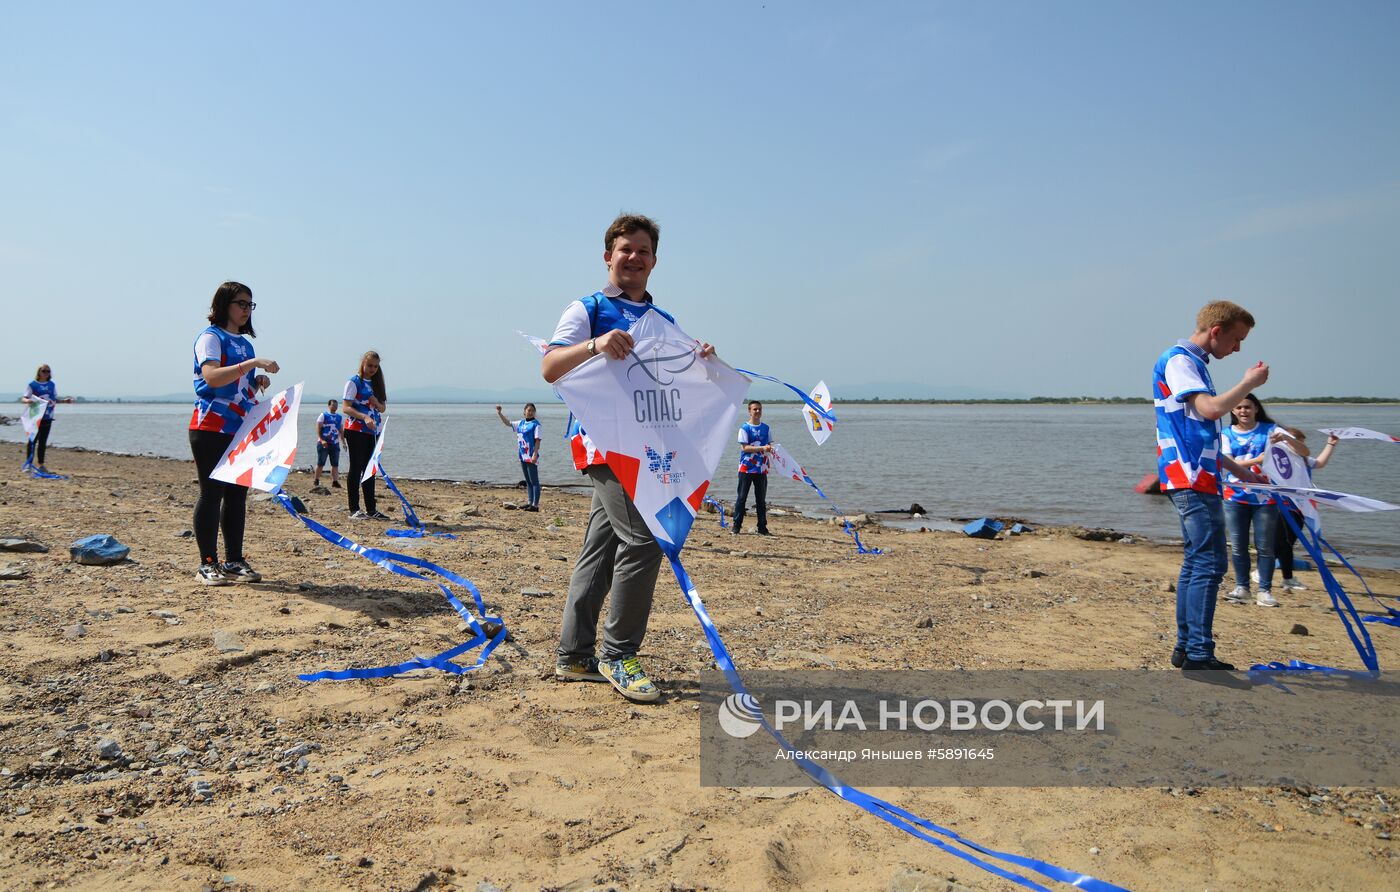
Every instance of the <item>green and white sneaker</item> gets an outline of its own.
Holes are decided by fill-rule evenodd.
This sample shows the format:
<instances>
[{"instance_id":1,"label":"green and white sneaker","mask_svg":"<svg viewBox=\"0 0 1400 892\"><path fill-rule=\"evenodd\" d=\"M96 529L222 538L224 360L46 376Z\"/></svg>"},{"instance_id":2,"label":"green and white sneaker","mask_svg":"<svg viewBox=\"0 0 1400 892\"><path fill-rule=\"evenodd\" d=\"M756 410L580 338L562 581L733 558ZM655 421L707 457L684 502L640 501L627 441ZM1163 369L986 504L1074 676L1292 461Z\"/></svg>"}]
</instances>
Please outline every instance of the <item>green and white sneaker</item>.
<instances>
[{"instance_id":1,"label":"green and white sneaker","mask_svg":"<svg viewBox=\"0 0 1400 892\"><path fill-rule=\"evenodd\" d=\"M567 682L583 681L602 682L607 680L599 671L599 661L594 657L562 657L557 659L554 674L556 680Z\"/></svg>"},{"instance_id":2,"label":"green and white sneaker","mask_svg":"<svg viewBox=\"0 0 1400 892\"><path fill-rule=\"evenodd\" d=\"M598 660L598 668L608 682L625 698L639 702L653 702L660 698L660 691L650 680L645 673L637 656L634 655L617 660Z\"/></svg>"}]
</instances>

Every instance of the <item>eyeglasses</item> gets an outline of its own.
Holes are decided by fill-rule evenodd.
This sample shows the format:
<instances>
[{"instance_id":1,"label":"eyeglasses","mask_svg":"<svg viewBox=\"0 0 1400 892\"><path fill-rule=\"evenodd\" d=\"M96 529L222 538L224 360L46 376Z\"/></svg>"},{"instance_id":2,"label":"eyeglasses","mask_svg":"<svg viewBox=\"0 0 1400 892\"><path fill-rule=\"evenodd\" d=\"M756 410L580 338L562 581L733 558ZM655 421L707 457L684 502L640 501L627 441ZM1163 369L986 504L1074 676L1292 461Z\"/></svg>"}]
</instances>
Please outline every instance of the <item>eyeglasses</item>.
<instances>
[{"instance_id":1,"label":"eyeglasses","mask_svg":"<svg viewBox=\"0 0 1400 892\"><path fill-rule=\"evenodd\" d=\"M244 300L230 301L230 305L238 306L249 311L255 310L256 306L255 302Z\"/></svg>"},{"instance_id":2,"label":"eyeglasses","mask_svg":"<svg viewBox=\"0 0 1400 892\"><path fill-rule=\"evenodd\" d=\"M40 368L38 371L41 373L50 373L52 369L46 368Z\"/></svg>"}]
</instances>

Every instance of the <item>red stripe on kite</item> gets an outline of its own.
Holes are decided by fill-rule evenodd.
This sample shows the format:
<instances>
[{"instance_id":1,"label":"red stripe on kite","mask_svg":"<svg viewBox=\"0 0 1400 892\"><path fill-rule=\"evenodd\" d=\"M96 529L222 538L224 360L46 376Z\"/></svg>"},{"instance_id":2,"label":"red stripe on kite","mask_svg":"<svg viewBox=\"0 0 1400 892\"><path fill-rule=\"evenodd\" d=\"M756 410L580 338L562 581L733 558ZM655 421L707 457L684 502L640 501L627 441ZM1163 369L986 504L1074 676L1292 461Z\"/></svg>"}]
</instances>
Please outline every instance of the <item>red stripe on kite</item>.
<instances>
[{"instance_id":1,"label":"red stripe on kite","mask_svg":"<svg viewBox=\"0 0 1400 892\"><path fill-rule=\"evenodd\" d=\"M687 501L695 512L698 514L702 505L705 493L709 485L710 481L707 480L688 497Z\"/></svg>"},{"instance_id":2,"label":"red stripe on kite","mask_svg":"<svg viewBox=\"0 0 1400 892\"><path fill-rule=\"evenodd\" d=\"M607 453L607 463L624 488L629 497L635 499L636 484L640 466L640 460L621 453Z\"/></svg>"}]
</instances>

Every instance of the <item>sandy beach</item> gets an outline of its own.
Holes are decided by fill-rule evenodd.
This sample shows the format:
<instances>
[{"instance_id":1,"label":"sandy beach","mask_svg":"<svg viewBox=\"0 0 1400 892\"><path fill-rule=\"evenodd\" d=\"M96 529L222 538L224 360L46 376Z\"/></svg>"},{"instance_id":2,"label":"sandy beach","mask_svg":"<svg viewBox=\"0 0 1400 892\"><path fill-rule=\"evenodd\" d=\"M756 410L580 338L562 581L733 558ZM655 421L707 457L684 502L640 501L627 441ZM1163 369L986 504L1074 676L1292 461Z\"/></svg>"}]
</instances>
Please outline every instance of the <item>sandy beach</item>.
<instances>
[{"instance_id":1,"label":"sandy beach","mask_svg":"<svg viewBox=\"0 0 1400 892\"><path fill-rule=\"evenodd\" d=\"M408 550L471 578L513 631L485 668L460 678L437 672L390 680L300 683L297 672L398 662L461 641L460 621L433 586L394 576L313 536L270 501L249 501L246 551L263 582L210 589L197 584L191 513L195 492L193 463L51 448L47 464L70 481L33 480L11 473L0 485L0 534L46 544L48 553L0 553L12 577L0 582L0 820L2 888L171 889L1002 889L1016 888L896 830L818 788L791 792L700 787L696 676L711 665L703 634L668 573L663 570L643 657L666 697L652 706L627 703L605 685L556 683L550 676L561 606L588 508L585 497L546 490L539 515L504 508L521 490L400 480L422 519L458 539L385 540L382 523L348 520L343 491L309 496L310 474L296 473L288 485L320 520L368 544ZM732 537L707 515L692 534L684 559L740 669L1168 669L1179 548L1140 541L1087 541L1062 528L991 542L951 533L868 529L863 536L892 554L860 558L836 526L789 514L772 518L773 538ZM1399 889L1400 789L1155 789L887 789L872 792L994 848L1045 859L1133 889ZM1215 622L1220 655L1240 665L1286 658L1357 668L1357 658L1314 575L1306 592L1284 596L1281 610L1221 605ZM108 532L132 548L129 562L98 568L70 562L70 542ZM1371 628L1384 667L1400 662L1400 630ZM1368 571L1377 594L1400 596L1400 573ZM0 464L18 469L24 447L3 443ZM398 508L381 487L381 509Z\"/></svg>"}]
</instances>

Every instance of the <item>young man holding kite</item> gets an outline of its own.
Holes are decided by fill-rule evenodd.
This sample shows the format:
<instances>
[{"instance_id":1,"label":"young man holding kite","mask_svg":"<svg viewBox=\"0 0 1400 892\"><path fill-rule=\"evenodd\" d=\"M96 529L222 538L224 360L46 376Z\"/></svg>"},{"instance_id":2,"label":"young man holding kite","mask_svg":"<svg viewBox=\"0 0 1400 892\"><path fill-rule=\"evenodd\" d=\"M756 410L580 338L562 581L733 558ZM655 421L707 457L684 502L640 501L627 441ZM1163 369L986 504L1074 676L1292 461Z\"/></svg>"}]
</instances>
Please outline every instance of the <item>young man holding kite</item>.
<instances>
[{"instance_id":1,"label":"young man holding kite","mask_svg":"<svg viewBox=\"0 0 1400 892\"><path fill-rule=\"evenodd\" d=\"M1158 472L1162 490L1171 498L1180 516L1185 552L1177 586L1177 642L1171 658L1172 665L1186 670L1233 670L1235 666L1217 659L1214 652L1213 623L1217 591L1227 567L1227 550L1220 477L1221 466L1242 478L1256 479L1254 471L1245 469L1220 452L1221 420L1253 390L1267 382L1270 369L1262 362L1247 370L1238 385L1217 396L1207 366L1211 358L1223 359L1236 352L1255 324L1252 314L1230 301L1214 301L1198 312L1196 331L1187 339L1179 341L1159 357L1153 370L1153 393L1157 434Z\"/></svg>"},{"instance_id":2,"label":"young man holding kite","mask_svg":"<svg viewBox=\"0 0 1400 892\"><path fill-rule=\"evenodd\" d=\"M766 489L769 458L772 450L769 426L762 422L762 403L752 399L748 404L749 421L741 426L737 438L741 449L735 512L731 531L732 535L739 535L746 512L747 499L751 488L754 493L758 535L771 536L767 524Z\"/></svg>"},{"instance_id":3,"label":"young man holding kite","mask_svg":"<svg viewBox=\"0 0 1400 892\"><path fill-rule=\"evenodd\" d=\"M593 488L592 507L583 543L570 581L557 653L555 677L565 681L608 681L628 700L651 702L661 694L647 676L638 657L647 626L662 554L648 527L599 450L571 416L568 433L575 466L590 478ZM599 354L612 362L628 358L634 343L627 330L647 312L656 312L673 323L673 316L656 307L646 285L657 260L658 226L646 216L623 214L606 229L603 258L608 271L608 283L602 290L566 306L542 360L542 376L550 384ZM604 599L612 593L601 647L595 656L598 623ZM701 356L712 356L714 348L706 343L699 346Z\"/></svg>"}]
</instances>

